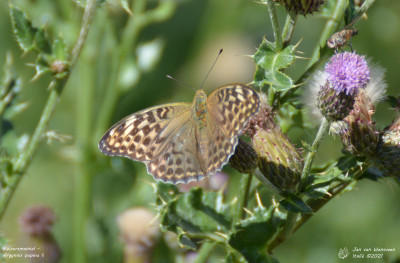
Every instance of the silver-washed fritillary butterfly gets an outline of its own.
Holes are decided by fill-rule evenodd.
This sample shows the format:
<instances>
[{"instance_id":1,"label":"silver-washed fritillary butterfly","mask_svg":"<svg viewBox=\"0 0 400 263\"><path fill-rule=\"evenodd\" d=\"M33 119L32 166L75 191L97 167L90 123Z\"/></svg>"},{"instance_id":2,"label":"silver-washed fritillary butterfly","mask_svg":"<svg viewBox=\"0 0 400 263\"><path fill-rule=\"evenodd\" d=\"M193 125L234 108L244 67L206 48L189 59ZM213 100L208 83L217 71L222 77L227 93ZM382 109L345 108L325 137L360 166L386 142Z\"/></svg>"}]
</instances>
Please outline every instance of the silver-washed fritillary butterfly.
<instances>
[{"instance_id":1,"label":"silver-washed fritillary butterfly","mask_svg":"<svg viewBox=\"0 0 400 263\"><path fill-rule=\"evenodd\" d=\"M214 174L222 168L233 154L238 142L238 138L247 122L259 109L259 98L257 93L251 88L242 84L231 84L222 87L213 92L208 98L203 90L197 90L193 103L174 103L161 105L145 109L124 118L109 129L99 142L99 148L105 155L121 156L145 163L148 173L153 175L155 179L176 184L197 181Z\"/></svg>"}]
</instances>

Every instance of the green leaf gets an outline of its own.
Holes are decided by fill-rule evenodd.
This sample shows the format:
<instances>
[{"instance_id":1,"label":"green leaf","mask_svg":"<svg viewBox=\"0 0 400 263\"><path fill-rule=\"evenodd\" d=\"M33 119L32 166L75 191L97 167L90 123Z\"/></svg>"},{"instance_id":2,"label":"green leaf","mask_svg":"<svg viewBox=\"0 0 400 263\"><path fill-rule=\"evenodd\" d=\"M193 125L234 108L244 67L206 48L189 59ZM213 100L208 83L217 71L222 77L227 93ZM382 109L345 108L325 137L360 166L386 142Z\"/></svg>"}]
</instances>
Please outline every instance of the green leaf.
<instances>
[{"instance_id":1,"label":"green leaf","mask_svg":"<svg viewBox=\"0 0 400 263\"><path fill-rule=\"evenodd\" d=\"M268 85L275 91L284 91L289 89L294 88L294 81L288 76L281 71L288 67L295 61L295 56L294 54L296 46L291 45L287 47L281 51L277 51L275 44L264 39L262 43L257 51L254 56L253 59L256 64L256 70L254 83L259 86L264 87Z\"/></svg>"},{"instance_id":2,"label":"green leaf","mask_svg":"<svg viewBox=\"0 0 400 263\"><path fill-rule=\"evenodd\" d=\"M46 35L46 33L43 27L36 31L34 38L35 47L37 47L39 51L40 51L47 54L51 54L52 50L50 42Z\"/></svg>"},{"instance_id":3,"label":"green leaf","mask_svg":"<svg viewBox=\"0 0 400 263\"><path fill-rule=\"evenodd\" d=\"M234 226L234 230L229 237L229 245L241 253L248 262L274 262L272 257L266 253L266 247L269 241L272 240L282 226L285 220L285 215L274 207L273 206L268 209L262 206L258 206L254 210L251 217L241 221L236 225Z\"/></svg>"},{"instance_id":4,"label":"green leaf","mask_svg":"<svg viewBox=\"0 0 400 263\"><path fill-rule=\"evenodd\" d=\"M0 144L2 148L2 150L10 156L16 156L25 150L26 147L29 140L29 135L25 134L19 137L15 134L14 130L10 129L8 129L8 130L5 134L1 136L1 139ZM3 126L3 122L2 125L0 126Z\"/></svg>"},{"instance_id":5,"label":"green leaf","mask_svg":"<svg viewBox=\"0 0 400 263\"><path fill-rule=\"evenodd\" d=\"M196 250L197 250L197 244L188 237L182 229L178 227L177 229L178 231L178 240L179 244L185 248L185 249Z\"/></svg>"},{"instance_id":6,"label":"green leaf","mask_svg":"<svg viewBox=\"0 0 400 263\"><path fill-rule=\"evenodd\" d=\"M290 193L286 193L285 197L286 198L279 202L287 211L297 213L311 213L313 212L311 208L300 198Z\"/></svg>"},{"instance_id":7,"label":"green leaf","mask_svg":"<svg viewBox=\"0 0 400 263\"><path fill-rule=\"evenodd\" d=\"M302 140L301 142L304 149L305 149L309 152L311 152L313 150L311 145L310 145L306 142Z\"/></svg>"},{"instance_id":8,"label":"green leaf","mask_svg":"<svg viewBox=\"0 0 400 263\"><path fill-rule=\"evenodd\" d=\"M53 54L54 60L68 61L68 55L66 45L64 41L60 36L59 38L55 39L52 44Z\"/></svg>"},{"instance_id":9,"label":"green leaf","mask_svg":"<svg viewBox=\"0 0 400 263\"><path fill-rule=\"evenodd\" d=\"M6 61L4 65L3 69L0 75L0 130L1 138L7 131L5 130L12 126L11 120L12 120L14 116L20 113L26 109L29 103L21 103L18 99L20 93L22 89L22 83L20 79L15 73L13 69L13 61L12 57L9 52L6 57Z\"/></svg>"},{"instance_id":10,"label":"green leaf","mask_svg":"<svg viewBox=\"0 0 400 263\"><path fill-rule=\"evenodd\" d=\"M23 12L19 9L10 5L10 15L14 34L21 49L25 52L27 52L35 48L35 44L34 40L37 32L37 29L33 27L31 22Z\"/></svg>"},{"instance_id":11,"label":"green leaf","mask_svg":"<svg viewBox=\"0 0 400 263\"><path fill-rule=\"evenodd\" d=\"M247 263L246 259L239 253L235 250L231 249L230 251L229 249L226 257L225 260L226 263Z\"/></svg>"},{"instance_id":12,"label":"green leaf","mask_svg":"<svg viewBox=\"0 0 400 263\"><path fill-rule=\"evenodd\" d=\"M196 236L204 238L216 236L215 232L219 231L226 232L230 229L232 220L232 208L223 202L223 196L222 192L204 192L202 188L195 188L186 193L178 193L175 186L168 184L164 184L158 183L157 187L159 210L162 227L166 230L172 231L178 234L180 244L184 246L192 249L196 247L194 242L191 237Z\"/></svg>"}]
</instances>

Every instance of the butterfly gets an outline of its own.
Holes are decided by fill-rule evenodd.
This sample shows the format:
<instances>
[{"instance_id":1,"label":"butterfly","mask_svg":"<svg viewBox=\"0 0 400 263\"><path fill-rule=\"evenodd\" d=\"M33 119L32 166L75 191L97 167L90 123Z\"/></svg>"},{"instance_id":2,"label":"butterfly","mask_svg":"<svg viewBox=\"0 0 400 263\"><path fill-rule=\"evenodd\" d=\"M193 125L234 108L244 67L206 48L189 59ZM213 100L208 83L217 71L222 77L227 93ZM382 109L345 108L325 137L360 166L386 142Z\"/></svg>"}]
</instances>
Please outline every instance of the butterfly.
<instances>
[{"instance_id":1,"label":"butterfly","mask_svg":"<svg viewBox=\"0 0 400 263\"><path fill-rule=\"evenodd\" d=\"M102 153L113 156L121 156L142 162L146 165L148 173L158 180L175 184L193 181L199 181L205 177L210 176L221 170L233 154L238 143L238 137L251 117L258 112L260 101L258 94L251 88L242 84L228 84L214 91L207 97L206 93L201 89L197 91L192 103L172 103L151 107L129 115L111 127L102 138L99 143L99 148Z\"/></svg>"}]
</instances>

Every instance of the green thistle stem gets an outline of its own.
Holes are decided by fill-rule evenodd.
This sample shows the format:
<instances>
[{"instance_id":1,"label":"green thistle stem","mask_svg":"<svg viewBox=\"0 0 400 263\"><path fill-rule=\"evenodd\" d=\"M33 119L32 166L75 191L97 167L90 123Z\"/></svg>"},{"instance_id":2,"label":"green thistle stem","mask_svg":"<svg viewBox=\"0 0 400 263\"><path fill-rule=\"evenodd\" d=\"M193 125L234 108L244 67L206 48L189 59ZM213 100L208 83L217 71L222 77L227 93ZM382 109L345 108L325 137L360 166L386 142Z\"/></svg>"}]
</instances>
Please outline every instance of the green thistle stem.
<instances>
[{"instance_id":1,"label":"green thistle stem","mask_svg":"<svg viewBox=\"0 0 400 263\"><path fill-rule=\"evenodd\" d=\"M165 1L161 1L157 7L149 11L145 11L146 5L146 1L142 0L136 0L133 7L135 15L130 16L126 26L122 34L122 37L119 45L115 49L117 53L112 60L112 68L108 82L106 93L104 97L104 101L100 109L96 131L102 133L107 129L111 121L112 115L117 104L121 94L121 90L118 86L118 81L120 77L121 69L126 58L132 51L136 49L138 36L142 29L150 24L164 21L170 17L175 11L177 4L176 2L171 0ZM134 65L136 71L140 72L136 65ZM100 137L101 135L95 137Z\"/></svg>"},{"instance_id":2,"label":"green thistle stem","mask_svg":"<svg viewBox=\"0 0 400 263\"><path fill-rule=\"evenodd\" d=\"M340 182L336 184L332 185L328 191L330 195L326 195L324 198L316 199L310 199L306 204L312 209L313 213L307 214L300 214L300 218L296 221L292 220L294 224L292 230L293 228L292 234L294 233L305 223L314 215L315 215L318 210L328 203L328 202L341 193L351 184L358 180L361 175L367 170L370 165L371 164L365 163L363 165L358 167L359 168L353 171L351 175L346 175L354 178L345 182ZM279 233L272 241L268 247L266 251L272 252L275 247L282 243L288 238L287 233L284 227ZM291 217L289 213L287 218ZM298 215L297 213L293 215Z\"/></svg>"},{"instance_id":3,"label":"green thistle stem","mask_svg":"<svg viewBox=\"0 0 400 263\"><path fill-rule=\"evenodd\" d=\"M276 47L277 52L280 52L283 48L283 44L280 26L279 24L275 6L274 2L271 0L265 0L266 5L267 4L269 15L270 13L270 17L273 29Z\"/></svg>"},{"instance_id":4,"label":"green thistle stem","mask_svg":"<svg viewBox=\"0 0 400 263\"><path fill-rule=\"evenodd\" d=\"M193 263L203 263L207 262L208 258L210 257L211 253L214 248L216 244L215 242L205 242L201 247L196 258Z\"/></svg>"},{"instance_id":5,"label":"green thistle stem","mask_svg":"<svg viewBox=\"0 0 400 263\"><path fill-rule=\"evenodd\" d=\"M94 78L96 75L92 66L95 58L92 52L85 50L81 56L80 66L78 71L80 83L80 95L77 99L77 107L78 105L76 120L77 120L76 133L76 148L79 152L78 156L77 171L74 175L74 187L73 240L73 253L72 257L74 262L85 262L87 249L86 244L85 228L87 221L92 209L91 208L92 177L93 173L90 169L92 162L93 150L97 148L97 142L93 142L93 111L95 92L95 82ZM88 54L92 54L90 58Z\"/></svg>"},{"instance_id":6,"label":"green thistle stem","mask_svg":"<svg viewBox=\"0 0 400 263\"><path fill-rule=\"evenodd\" d=\"M95 8L95 0L88 0L88 1L85 11L80 34L72 53L70 65L70 70L66 75L64 79L54 79L49 85L49 96L37 126L27 147L22 153L19 158L14 161L13 174L7 179L8 183L1 193L0 198L0 220L1 220L12 197L22 178L29 166L33 158L37 152L41 143L43 136L46 131L64 88L70 75L72 69L76 63L87 37Z\"/></svg>"},{"instance_id":7,"label":"green thistle stem","mask_svg":"<svg viewBox=\"0 0 400 263\"><path fill-rule=\"evenodd\" d=\"M301 177L301 183L299 184L300 188L298 189L302 189L303 184L307 177L309 176L313 161L315 157L318 148L324 136L328 131L330 126L330 122L325 118L323 118L321 123L317 134L311 147L310 151L306 157Z\"/></svg>"},{"instance_id":8,"label":"green thistle stem","mask_svg":"<svg viewBox=\"0 0 400 263\"><path fill-rule=\"evenodd\" d=\"M348 27L350 27L354 25L361 17L372 5L375 1L376 0L365 0L361 7L355 15L352 20L347 26Z\"/></svg>"},{"instance_id":9,"label":"green thistle stem","mask_svg":"<svg viewBox=\"0 0 400 263\"><path fill-rule=\"evenodd\" d=\"M326 52L331 53L332 51L331 49L327 48L326 47L326 41L330 38L333 33L337 31L344 16L344 11L349 1L345 0L338 0L334 9L332 15L327 22L320 36L318 43L315 48L311 57L311 59L307 67L307 69L311 67L318 60L322 54L320 54L322 50L322 48L326 48L323 50L324 54Z\"/></svg>"},{"instance_id":10,"label":"green thistle stem","mask_svg":"<svg viewBox=\"0 0 400 263\"><path fill-rule=\"evenodd\" d=\"M294 13L292 12L287 15L284 27L282 32L283 46L284 48L290 44L294 31L295 26L297 21L297 17L299 17Z\"/></svg>"},{"instance_id":11,"label":"green thistle stem","mask_svg":"<svg viewBox=\"0 0 400 263\"><path fill-rule=\"evenodd\" d=\"M253 175L249 174L242 174L240 182L239 191L238 195L237 196L238 201L237 202L236 209L232 224L233 227L242 219L244 218L245 214L244 208L246 207L248 201L248 197L251 184Z\"/></svg>"}]
</instances>

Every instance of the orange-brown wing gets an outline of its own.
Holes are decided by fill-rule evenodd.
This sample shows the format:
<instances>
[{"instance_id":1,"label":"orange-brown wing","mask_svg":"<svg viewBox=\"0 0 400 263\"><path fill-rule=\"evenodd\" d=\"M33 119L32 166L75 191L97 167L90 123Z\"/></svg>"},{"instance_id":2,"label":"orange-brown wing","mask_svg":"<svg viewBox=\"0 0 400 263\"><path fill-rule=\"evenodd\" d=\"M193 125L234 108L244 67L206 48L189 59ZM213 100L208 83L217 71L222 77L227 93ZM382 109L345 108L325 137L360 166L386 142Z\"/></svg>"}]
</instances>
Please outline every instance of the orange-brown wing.
<instances>
[{"instance_id":1,"label":"orange-brown wing","mask_svg":"<svg viewBox=\"0 0 400 263\"><path fill-rule=\"evenodd\" d=\"M187 103L172 103L149 108L133 114L126 117L111 127L102 138L99 143L99 149L105 154L115 156L120 156L127 157L134 160L145 162L150 161L157 157L166 147L169 139L177 129L179 129L189 120L191 104Z\"/></svg>"},{"instance_id":2,"label":"orange-brown wing","mask_svg":"<svg viewBox=\"0 0 400 263\"><path fill-rule=\"evenodd\" d=\"M258 112L260 101L257 92L251 88L242 84L231 84L222 87L213 92L208 98L207 104L209 113L216 121L219 128L225 136L227 138L240 135L246 124L253 115Z\"/></svg>"}]
</instances>

